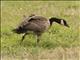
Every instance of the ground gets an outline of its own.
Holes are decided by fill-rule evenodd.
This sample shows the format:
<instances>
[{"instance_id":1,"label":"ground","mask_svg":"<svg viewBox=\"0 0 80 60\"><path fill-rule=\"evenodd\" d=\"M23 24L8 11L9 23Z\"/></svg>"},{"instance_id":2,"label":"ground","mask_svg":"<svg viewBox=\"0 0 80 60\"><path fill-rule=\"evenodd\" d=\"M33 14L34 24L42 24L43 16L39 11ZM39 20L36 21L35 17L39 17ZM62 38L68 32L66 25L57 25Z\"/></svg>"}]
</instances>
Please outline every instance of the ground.
<instances>
[{"instance_id":1,"label":"ground","mask_svg":"<svg viewBox=\"0 0 80 60\"><path fill-rule=\"evenodd\" d=\"M78 1L33 1L35 2L31 1L2 1L1 4L1 59L4 60L80 60L80 33L79 35L80 31L80 2ZM23 22L23 17L24 15L29 16L30 14L34 14L43 16L47 18L48 19L52 17L54 17L61 18L66 20L70 27L68 28L63 26L56 23L54 23L52 27L46 32L41 36L41 40L38 47L37 45L36 47L36 39L35 35L29 34L31 35L26 36L25 40L23 41L21 45L19 43L21 39L22 35L23 34L19 35L17 34L12 32L12 28L13 30L22 20Z\"/></svg>"}]
</instances>

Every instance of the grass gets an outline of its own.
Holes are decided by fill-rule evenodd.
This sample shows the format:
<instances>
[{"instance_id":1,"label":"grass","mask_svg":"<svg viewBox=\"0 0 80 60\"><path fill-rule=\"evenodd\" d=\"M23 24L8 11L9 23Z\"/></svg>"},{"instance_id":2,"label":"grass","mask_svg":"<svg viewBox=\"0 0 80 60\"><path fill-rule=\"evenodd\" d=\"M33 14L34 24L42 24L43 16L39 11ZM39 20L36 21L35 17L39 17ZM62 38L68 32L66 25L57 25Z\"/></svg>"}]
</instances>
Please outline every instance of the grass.
<instances>
[{"instance_id":1,"label":"grass","mask_svg":"<svg viewBox=\"0 0 80 60\"><path fill-rule=\"evenodd\" d=\"M79 36L80 30L79 26L80 22L80 2L78 1L74 1L76 2L72 1L73 2L68 1L33 1L35 2L31 1L2 1L1 4L1 54L2 60L79 60L80 58L80 34ZM40 45L39 47L35 46L36 44L36 38L35 36L31 34L27 36L26 37L21 46L20 43L19 45L20 40L22 37L22 35L18 35L18 34L12 32L12 28L13 29L22 21L23 17L23 15L29 16L31 13L32 15L32 13L43 16L49 19L49 18L55 16L53 17L61 18L65 19L68 23L70 27L70 28L65 27L57 24L58 23L53 24L53 26L47 31L49 32L45 32L41 37Z\"/></svg>"}]
</instances>

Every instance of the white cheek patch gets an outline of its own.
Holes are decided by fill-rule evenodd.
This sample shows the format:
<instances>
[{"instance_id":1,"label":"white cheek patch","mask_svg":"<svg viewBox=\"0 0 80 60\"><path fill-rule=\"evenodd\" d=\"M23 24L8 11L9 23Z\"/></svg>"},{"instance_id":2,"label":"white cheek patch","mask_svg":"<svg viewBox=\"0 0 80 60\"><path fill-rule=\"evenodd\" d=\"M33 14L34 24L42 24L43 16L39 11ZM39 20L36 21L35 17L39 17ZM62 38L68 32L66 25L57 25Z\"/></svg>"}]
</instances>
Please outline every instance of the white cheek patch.
<instances>
[{"instance_id":1,"label":"white cheek patch","mask_svg":"<svg viewBox=\"0 0 80 60\"><path fill-rule=\"evenodd\" d=\"M61 24L64 25L64 21L62 20L61 19Z\"/></svg>"}]
</instances>

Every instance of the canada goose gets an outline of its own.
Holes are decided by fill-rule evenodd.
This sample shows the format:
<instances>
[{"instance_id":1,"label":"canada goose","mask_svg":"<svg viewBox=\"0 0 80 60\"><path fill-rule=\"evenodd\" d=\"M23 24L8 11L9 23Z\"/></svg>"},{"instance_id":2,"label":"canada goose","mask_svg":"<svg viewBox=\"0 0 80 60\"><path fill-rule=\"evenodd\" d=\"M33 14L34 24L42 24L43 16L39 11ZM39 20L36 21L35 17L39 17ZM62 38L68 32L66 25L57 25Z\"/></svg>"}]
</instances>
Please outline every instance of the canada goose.
<instances>
[{"instance_id":1,"label":"canada goose","mask_svg":"<svg viewBox=\"0 0 80 60\"><path fill-rule=\"evenodd\" d=\"M48 20L47 18L41 16L37 16L33 14L34 15L30 15L27 19L25 16L25 20L22 22L21 23L16 29L13 29L14 32L18 34L20 34L24 33L23 38L22 36L21 42L22 42L27 34L29 34L28 30L29 31L31 31L37 35L37 42L38 44L40 39L39 38L42 34L44 32L47 30L48 30L49 27L52 26L52 23L55 22L63 25L69 27L65 20L64 19L60 19L56 18L53 17Z\"/></svg>"}]
</instances>

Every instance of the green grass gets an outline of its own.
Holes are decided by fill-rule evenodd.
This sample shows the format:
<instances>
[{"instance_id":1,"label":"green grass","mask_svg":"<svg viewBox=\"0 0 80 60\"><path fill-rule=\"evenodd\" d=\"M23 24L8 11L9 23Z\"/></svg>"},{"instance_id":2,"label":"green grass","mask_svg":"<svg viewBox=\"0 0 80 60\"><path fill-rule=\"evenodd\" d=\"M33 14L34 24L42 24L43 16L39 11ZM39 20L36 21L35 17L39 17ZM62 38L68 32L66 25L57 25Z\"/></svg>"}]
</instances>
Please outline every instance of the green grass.
<instances>
[{"instance_id":1,"label":"green grass","mask_svg":"<svg viewBox=\"0 0 80 60\"><path fill-rule=\"evenodd\" d=\"M43 56L42 56L44 54L46 54L51 55L47 53L51 53L46 51L48 51L48 50L52 51L56 49L58 48L58 49L56 52L61 53L59 52L58 51L60 48L57 47L61 47L62 50L60 51L63 51L63 48L65 52L65 48L69 48L70 50L71 51L77 54L76 56L78 56L78 53L74 52L76 51L72 51L76 49L77 49L77 47L80 47L80 38L79 40L80 34L79 36L80 31L79 27L80 27L79 25L80 21L80 2L78 1L73 2L72 0L72 2L68 1L59 1L61 2L57 1L33 1L35 2L29 1L11 1L13 2L8 1L5 1L1 2L1 53L3 60L26 60L23 58L26 58L32 60L37 60L39 57L39 60L40 60L40 56L44 57L47 55ZM41 40L38 48L36 45L36 38L35 36L31 34L27 36L26 37L24 41L23 41L21 46L19 43L22 37L22 35L18 35L18 34L12 32L12 28L13 29L22 21L23 17L23 15L29 16L31 14L33 13L34 13L34 14L43 16L49 19L50 17L54 17L61 18L65 19L68 23L70 27L70 28L65 27L58 24L57 23L53 24L53 26L47 31L50 31L48 32L46 32L41 36ZM72 60L73 60L73 57L77 58L75 56L75 55L76 54L72 54L74 55L72 58L71 56ZM60 57L59 59L54 59L57 60L61 59L64 57ZM77 52L80 50L78 48ZM40 52L42 52L42 54L42 55L41 55ZM54 53L53 56L54 54L55 56L55 52L52 52ZM64 51L63 54L65 54ZM66 55L61 55L64 56ZM74 49L72 50L70 49ZM58 58L58 56L56 57ZM67 58L69 58L68 56ZM49 60L51 60L50 58ZM74 59L76 60L78 59ZM50 33L49 32L50 32L52 32Z\"/></svg>"}]
</instances>

